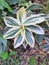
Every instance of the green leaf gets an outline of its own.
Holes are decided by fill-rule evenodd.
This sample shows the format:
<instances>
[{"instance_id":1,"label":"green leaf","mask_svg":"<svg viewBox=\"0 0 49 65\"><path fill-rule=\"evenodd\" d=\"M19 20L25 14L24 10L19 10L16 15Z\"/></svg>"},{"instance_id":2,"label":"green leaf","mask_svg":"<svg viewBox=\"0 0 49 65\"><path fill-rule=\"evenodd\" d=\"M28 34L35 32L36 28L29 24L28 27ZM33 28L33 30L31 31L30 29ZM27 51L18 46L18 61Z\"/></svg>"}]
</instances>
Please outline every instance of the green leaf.
<instances>
[{"instance_id":1,"label":"green leaf","mask_svg":"<svg viewBox=\"0 0 49 65\"><path fill-rule=\"evenodd\" d=\"M19 65L19 60L16 60L16 65Z\"/></svg>"},{"instance_id":2,"label":"green leaf","mask_svg":"<svg viewBox=\"0 0 49 65\"><path fill-rule=\"evenodd\" d=\"M2 49L1 40L0 43L0 54L3 50Z\"/></svg>"},{"instance_id":3,"label":"green leaf","mask_svg":"<svg viewBox=\"0 0 49 65\"><path fill-rule=\"evenodd\" d=\"M26 0L6 0L10 5L14 5L18 3L18 4L22 5L20 4L26 2Z\"/></svg>"},{"instance_id":4,"label":"green leaf","mask_svg":"<svg viewBox=\"0 0 49 65\"><path fill-rule=\"evenodd\" d=\"M5 8L7 8L9 12L13 13L12 12L12 9L11 8L8 4L8 3L4 1L6 0L0 0L0 9L3 10ZM2 8L1 9L1 7L2 7Z\"/></svg>"},{"instance_id":5,"label":"green leaf","mask_svg":"<svg viewBox=\"0 0 49 65\"><path fill-rule=\"evenodd\" d=\"M11 5L13 5L14 3L14 5L18 3L20 1L16 0L5 0Z\"/></svg>"},{"instance_id":6,"label":"green leaf","mask_svg":"<svg viewBox=\"0 0 49 65\"><path fill-rule=\"evenodd\" d=\"M0 56L3 60L9 59L8 58L8 52L3 51Z\"/></svg>"},{"instance_id":7,"label":"green leaf","mask_svg":"<svg viewBox=\"0 0 49 65\"><path fill-rule=\"evenodd\" d=\"M39 35L35 34L35 38L36 38L38 43L39 43L40 46L42 41L44 39L44 35L41 35L37 34Z\"/></svg>"},{"instance_id":8,"label":"green leaf","mask_svg":"<svg viewBox=\"0 0 49 65\"><path fill-rule=\"evenodd\" d=\"M0 3L0 10L3 10L3 7Z\"/></svg>"},{"instance_id":9,"label":"green leaf","mask_svg":"<svg viewBox=\"0 0 49 65\"><path fill-rule=\"evenodd\" d=\"M0 34L0 39L3 38L3 34Z\"/></svg>"},{"instance_id":10,"label":"green leaf","mask_svg":"<svg viewBox=\"0 0 49 65\"><path fill-rule=\"evenodd\" d=\"M7 40L4 38L1 39L3 44L4 44L5 48L7 45Z\"/></svg>"},{"instance_id":11,"label":"green leaf","mask_svg":"<svg viewBox=\"0 0 49 65\"><path fill-rule=\"evenodd\" d=\"M0 35L0 39L4 46L7 46L7 41L4 37L3 39L3 35L1 33Z\"/></svg>"},{"instance_id":12,"label":"green leaf","mask_svg":"<svg viewBox=\"0 0 49 65\"><path fill-rule=\"evenodd\" d=\"M49 0L47 0L46 12L48 13L49 11Z\"/></svg>"},{"instance_id":13,"label":"green leaf","mask_svg":"<svg viewBox=\"0 0 49 65\"><path fill-rule=\"evenodd\" d=\"M29 65L36 65L37 64L37 60L33 57L30 57L28 64Z\"/></svg>"},{"instance_id":14,"label":"green leaf","mask_svg":"<svg viewBox=\"0 0 49 65\"><path fill-rule=\"evenodd\" d=\"M7 41L4 37L3 39L3 34L0 34L0 54L3 50L7 50L4 48L7 48Z\"/></svg>"},{"instance_id":15,"label":"green leaf","mask_svg":"<svg viewBox=\"0 0 49 65\"><path fill-rule=\"evenodd\" d=\"M27 11L36 10L41 9L39 10L43 9L43 6L41 4L33 3L33 4L29 6L26 10Z\"/></svg>"},{"instance_id":16,"label":"green leaf","mask_svg":"<svg viewBox=\"0 0 49 65\"><path fill-rule=\"evenodd\" d=\"M14 51L12 51L8 54L11 56L15 55L17 53Z\"/></svg>"}]
</instances>

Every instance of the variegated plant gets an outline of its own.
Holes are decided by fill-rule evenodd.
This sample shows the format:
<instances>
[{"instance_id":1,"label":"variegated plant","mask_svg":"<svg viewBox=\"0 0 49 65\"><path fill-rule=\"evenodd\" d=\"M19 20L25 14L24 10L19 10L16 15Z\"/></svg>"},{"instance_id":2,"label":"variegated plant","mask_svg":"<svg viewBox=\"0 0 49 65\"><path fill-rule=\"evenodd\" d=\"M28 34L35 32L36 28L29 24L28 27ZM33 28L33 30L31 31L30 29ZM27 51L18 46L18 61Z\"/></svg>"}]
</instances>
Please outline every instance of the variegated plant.
<instances>
[{"instance_id":1,"label":"variegated plant","mask_svg":"<svg viewBox=\"0 0 49 65\"><path fill-rule=\"evenodd\" d=\"M42 21L45 21L45 19L46 18L42 17L42 14L30 15L28 18L26 15L27 13L24 7L22 7L22 8L18 10L17 15L17 19L16 19L12 17L4 17L4 21L8 28L9 27L11 28L7 31L8 32L4 34L4 38L9 39L14 38L14 48L16 48L20 46L22 44L23 44L24 41L28 42L26 43L29 44L33 49L35 42L35 41L34 37L32 33L33 32L37 34L42 34L40 35L44 34L44 33L43 29L37 24L44 22Z\"/></svg>"}]
</instances>

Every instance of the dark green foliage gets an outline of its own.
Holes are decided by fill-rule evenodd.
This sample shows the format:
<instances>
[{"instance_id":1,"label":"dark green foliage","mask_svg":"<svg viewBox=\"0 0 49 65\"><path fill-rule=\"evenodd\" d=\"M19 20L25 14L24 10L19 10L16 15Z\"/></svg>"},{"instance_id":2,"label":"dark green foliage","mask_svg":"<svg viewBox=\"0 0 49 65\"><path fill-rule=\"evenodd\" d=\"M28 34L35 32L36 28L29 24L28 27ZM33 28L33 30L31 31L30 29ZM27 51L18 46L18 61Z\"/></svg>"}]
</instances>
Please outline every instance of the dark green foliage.
<instances>
[{"instance_id":1,"label":"dark green foliage","mask_svg":"<svg viewBox=\"0 0 49 65\"><path fill-rule=\"evenodd\" d=\"M0 34L0 54L3 50L7 50L7 41L8 40L4 39L2 34Z\"/></svg>"},{"instance_id":2,"label":"dark green foliage","mask_svg":"<svg viewBox=\"0 0 49 65\"><path fill-rule=\"evenodd\" d=\"M8 52L3 51L0 55L0 59L1 58L4 60L8 59Z\"/></svg>"},{"instance_id":3,"label":"dark green foliage","mask_svg":"<svg viewBox=\"0 0 49 65\"><path fill-rule=\"evenodd\" d=\"M3 65L20 65L20 63L18 59L14 58L9 58L5 60L1 59L0 60L0 64Z\"/></svg>"},{"instance_id":4,"label":"dark green foliage","mask_svg":"<svg viewBox=\"0 0 49 65\"><path fill-rule=\"evenodd\" d=\"M26 0L5 0L11 5L20 4L20 5L26 3Z\"/></svg>"},{"instance_id":5,"label":"dark green foliage","mask_svg":"<svg viewBox=\"0 0 49 65\"><path fill-rule=\"evenodd\" d=\"M46 4L47 4L46 8L45 9L47 10L45 10L48 15L49 11L49 0L47 0Z\"/></svg>"},{"instance_id":6,"label":"dark green foliage","mask_svg":"<svg viewBox=\"0 0 49 65\"><path fill-rule=\"evenodd\" d=\"M36 35L35 37L36 39L39 44L40 46L41 44L41 43L44 37L44 35Z\"/></svg>"},{"instance_id":7,"label":"dark green foliage","mask_svg":"<svg viewBox=\"0 0 49 65\"><path fill-rule=\"evenodd\" d=\"M12 56L16 54L16 52L15 51L11 51L9 54L9 56Z\"/></svg>"},{"instance_id":8,"label":"dark green foliage","mask_svg":"<svg viewBox=\"0 0 49 65\"><path fill-rule=\"evenodd\" d=\"M40 4L34 3L26 9L27 11L36 10L40 9L41 11L43 8L44 7Z\"/></svg>"},{"instance_id":9,"label":"dark green foliage","mask_svg":"<svg viewBox=\"0 0 49 65\"><path fill-rule=\"evenodd\" d=\"M4 10L4 8L7 8L9 12L13 13L12 12L12 9L11 8L8 4L8 3L4 1L6 0L0 0L0 10Z\"/></svg>"},{"instance_id":10,"label":"dark green foliage","mask_svg":"<svg viewBox=\"0 0 49 65\"><path fill-rule=\"evenodd\" d=\"M35 57L30 57L28 65L36 65L37 63L37 59L36 61Z\"/></svg>"}]
</instances>

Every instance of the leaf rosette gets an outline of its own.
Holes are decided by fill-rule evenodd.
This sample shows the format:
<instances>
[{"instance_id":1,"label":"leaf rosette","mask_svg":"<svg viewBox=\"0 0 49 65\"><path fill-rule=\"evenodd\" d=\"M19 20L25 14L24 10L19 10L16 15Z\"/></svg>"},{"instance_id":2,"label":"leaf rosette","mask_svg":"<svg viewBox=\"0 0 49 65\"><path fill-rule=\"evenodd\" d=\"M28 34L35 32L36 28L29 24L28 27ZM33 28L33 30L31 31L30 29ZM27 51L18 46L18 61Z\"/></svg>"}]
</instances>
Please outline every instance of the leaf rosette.
<instances>
[{"instance_id":1,"label":"leaf rosette","mask_svg":"<svg viewBox=\"0 0 49 65\"><path fill-rule=\"evenodd\" d=\"M27 44L31 45L29 46L33 48L35 43L35 41L34 37L32 33L33 31L35 34L39 34L43 35L44 34L44 30L42 29L43 28L38 25L39 24L45 21L45 19L42 15L44 14L38 14L30 15L28 18L26 14L27 14L27 13L24 7L23 7L19 9L17 13L17 19L16 19L12 17L4 17L4 21L7 27L11 27L10 28L4 35L5 40L6 39L10 39L14 38L14 48L16 48L23 44L24 40L25 42L26 40Z\"/></svg>"}]
</instances>

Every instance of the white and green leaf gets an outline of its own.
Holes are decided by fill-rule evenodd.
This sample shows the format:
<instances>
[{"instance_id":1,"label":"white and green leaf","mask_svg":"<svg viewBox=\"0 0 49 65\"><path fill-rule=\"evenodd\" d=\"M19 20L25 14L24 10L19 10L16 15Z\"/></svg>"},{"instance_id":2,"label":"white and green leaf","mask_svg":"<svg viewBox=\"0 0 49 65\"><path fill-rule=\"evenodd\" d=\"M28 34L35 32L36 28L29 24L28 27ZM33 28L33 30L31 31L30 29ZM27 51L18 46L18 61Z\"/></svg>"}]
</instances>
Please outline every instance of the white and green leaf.
<instances>
[{"instance_id":1,"label":"white and green leaf","mask_svg":"<svg viewBox=\"0 0 49 65\"><path fill-rule=\"evenodd\" d=\"M16 38L15 36L14 43L14 48L18 48L19 46L23 44L24 40L24 32L23 34L19 34Z\"/></svg>"},{"instance_id":2,"label":"white and green leaf","mask_svg":"<svg viewBox=\"0 0 49 65\"><path fill-rule=\"evenodd\" d=\"M35 25L41 23L45 21L45 18L43 17L36 17L38 16L34 17L32 16L34 15L31 16L27 18L26 19L24 23L25 26L31 25Z\"/></svg>"},{"instance_id":3,"label":"white and green leaf","mask_svg":"<svg viewBox=\"0 0 49 65\"><path fill-rule=\"evenodd\" d=\"M9 39L13 38L18 35L21 31L20 27L19 29L15 28L13 28L9 29L4 35L4 38Z\"/></svg>"},{"instance_id":4,"label":"white and green leaf","mask_svg":"<svg viewBox=\"0 0 49 65\"><path fill-rule=\"evenodd\" d=\"M28 45L29 43L30 47L32 47L33 49L35 42L34 38L32 34L29 30L27 30L26 28L25 36L26 34L26 41Z\"/></svg>"},{"instance_id":5,"label":"white and green leaf","mask_svg":"<svg viewBox=\"0 0 49 65\"><path fill-rule=\"evenodd\" d=\"M10 27L15 27L19 26L19 23L15 18L11 17L4 17L4 21L7 26Z\"/></svg>"},{"instance_id":6,"label":"white and green leaf","mask_svg":"<svg viewBox=\"0 0 49 65\"><path fill-rule=\"evenodd\" d=\"M35 19L33 18L45 17L47 15L42 13L41 13L39 14L32 14L28 17L26 18L28 19L32 18Z\"/></svg>"},{"instance_id":7,"label":"white and green leaf","mask_svg":"<svg viewBox=\"0 0 49 65\"><path fill-rule=\"evenodd\" d=\"M22 24L26 18L26 12L24 7L23 7L19 9L17 13L17 18L20 24Z\"/></svg>"},{"instance_id":8,"label":"white and green leaf","mask_svg":"<svg viewBox=\"0 0 49 65\"><path fill-rule=\"evenodd\" d=\"M40 35L44 34L44 32L43 28L38 25L29 25L31 26L27 26L26 28L31 31L37 34L42 34Z\"/></svg>"}]
</instances>

